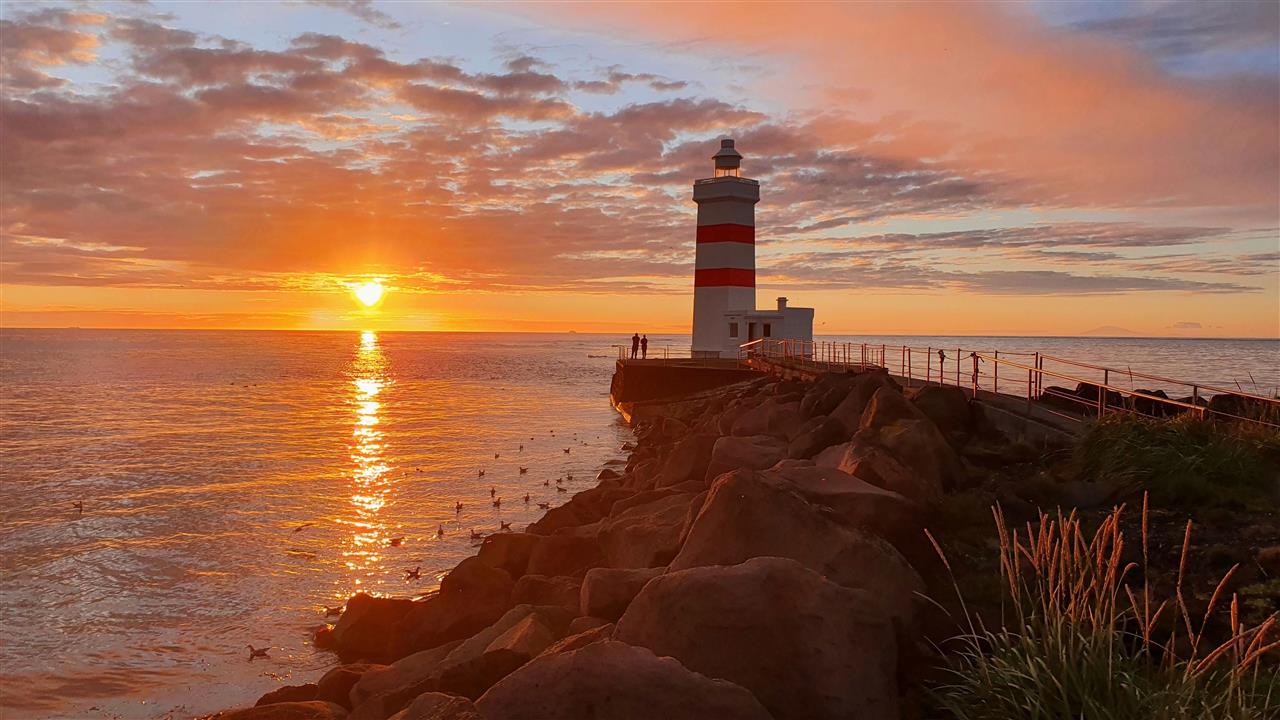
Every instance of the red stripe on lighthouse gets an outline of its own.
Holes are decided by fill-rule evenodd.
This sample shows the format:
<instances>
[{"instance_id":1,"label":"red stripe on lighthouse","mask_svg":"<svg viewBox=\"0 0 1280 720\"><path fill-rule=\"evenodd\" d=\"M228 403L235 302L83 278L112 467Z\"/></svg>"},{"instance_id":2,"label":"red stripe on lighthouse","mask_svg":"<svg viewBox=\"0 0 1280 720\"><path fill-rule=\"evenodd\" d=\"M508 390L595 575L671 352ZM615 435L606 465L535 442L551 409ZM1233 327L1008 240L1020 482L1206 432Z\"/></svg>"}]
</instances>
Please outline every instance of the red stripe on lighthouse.
<instances>
[{"instance_id":1,"label":"red stripe on lighthouse","mask_svg":"<svg viewBox=\"0 0 1280 720\"><path fill-rule=\"evenodd\" d=\"M718 268L714 269L695 269L695 287L755 287L755 273L754 269L729 268Z\"/></svg>"},{"instance_id":2,"label":"red stripe on lighthouse","mask_svg":"<svg viewBox=\"0 0 1280 720\"><path fill-rule=\"evenodd\" d=\"M754 227L732 223L701 225L697 227L696 236L696 243L734 242L750 244L754 244Z\"/></svg>"}]
</instances>

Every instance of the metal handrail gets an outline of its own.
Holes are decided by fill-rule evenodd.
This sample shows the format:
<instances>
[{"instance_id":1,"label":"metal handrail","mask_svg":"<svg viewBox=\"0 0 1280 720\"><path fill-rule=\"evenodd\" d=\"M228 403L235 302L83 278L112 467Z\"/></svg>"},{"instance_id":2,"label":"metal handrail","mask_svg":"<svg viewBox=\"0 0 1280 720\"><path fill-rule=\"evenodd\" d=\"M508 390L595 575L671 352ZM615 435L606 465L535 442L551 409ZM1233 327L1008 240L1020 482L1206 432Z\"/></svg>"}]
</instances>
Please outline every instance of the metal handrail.
<instances>
[{"instance_id":1,"label":"metal handrail","mask_svg":"<svg viewBox=\"0 0 1280 720\"><path fill-rule=\"evenodd\" d=\"M1079 420L1084 418L1060 414L1042 403L1047 396L1073 401L1095 410L1098 418L1112 410L1142 414L1135 406L1115 405L1108 395L1143 400L1183 412L1192 411L1203 417L1208 414L1274 427L1280 427L1280 397L1270 397L1153 375L1063 359L1034 352L976 351L967 349L879 345L822 341L761 338L739 345L739 358L744 361L758 356L800 362L812 368L865 370L869 367L891 369L886 361L891 351L899 353L898 369L909 384L917 382L969 386L975 399L981 391L1012 398L1018 396L1001 393L1000 369L1002 365L1009 370L1026 371L1026 402L1030 413L1033 400L1042 400L1041 408L1052 414ZM1186 388L1190 391L1189 402L1113 385L1109 382L1111 372ZM1236 415L1221 409L1210 409L1201 394L1202 389L1263 404L1265 410L1256 417ZM1094 388L1096 399L1058 392L1045 388L1044 378ZM1045 360L1103 372L1102 382L1044 368ZM915 374L918 367L912 355L922 351L925 359L923 380ZM961 361L972 358L973 371L962 373ZM954 376L948 378L947 359L956 362ZM1012 360L1009 356L1032 358L1030 364ZM940 351L945 355L937 362L936 377L933 355ZM990 391L982 387L983 378L990 378ZM983 372L980 365L990 362L991 373ZM1005 383L1023 382L1006 375Z\"/></svg>"}]
</instances>

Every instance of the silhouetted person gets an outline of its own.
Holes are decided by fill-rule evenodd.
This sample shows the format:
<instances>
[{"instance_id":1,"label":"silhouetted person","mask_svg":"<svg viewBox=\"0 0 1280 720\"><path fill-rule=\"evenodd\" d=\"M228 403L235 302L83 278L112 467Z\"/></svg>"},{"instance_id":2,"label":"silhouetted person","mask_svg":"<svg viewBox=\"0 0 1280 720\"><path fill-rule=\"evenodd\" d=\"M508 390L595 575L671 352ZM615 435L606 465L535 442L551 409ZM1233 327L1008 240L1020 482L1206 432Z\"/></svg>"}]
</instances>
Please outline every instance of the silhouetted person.
<instances>
[{"instance_id":1,"label":"silhouetted person","mask_svg":"<svg viewBox=\"0 0 1280 720\"><path fill-rule=\"evenodd\" d=\"M643 359L647 359L647 348L648 344L647 335L641 337L640 341L641 353Z\"/></svg>"},{"instance_id":2,"label":"silhouetted person","mask_svg":"<svg viewBox=\"0 0 1280 720\"><path fill-rule=\"evenodd\" d=\"M636 359L638 352L640 344L640 337L637 333L632 336L631 359Z\"/></svg>"}]
</instances>

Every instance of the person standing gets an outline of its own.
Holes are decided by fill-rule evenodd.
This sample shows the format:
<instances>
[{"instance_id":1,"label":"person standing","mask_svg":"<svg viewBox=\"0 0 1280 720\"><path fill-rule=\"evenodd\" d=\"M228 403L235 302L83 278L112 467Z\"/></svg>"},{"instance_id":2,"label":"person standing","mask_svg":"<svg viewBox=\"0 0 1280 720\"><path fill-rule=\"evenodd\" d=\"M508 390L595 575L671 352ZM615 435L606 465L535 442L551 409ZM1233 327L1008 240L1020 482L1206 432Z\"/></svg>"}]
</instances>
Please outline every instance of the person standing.
<instances>
[{"instance_id":1,"label":"person standing","mask_svg":"<svg viewBox=\"0 0 1280 720\"><path fill-rule=\"evenodd\" d=\"M647 349L648 343L647 334L641 337L640 343L642 359L647 359Z\"/></svg>"},{"instance_id":2,"label":"person standing","mask_svg":"<svg viewBox=\"0 0 1280 720\"><path fill-rule=\"evenodd\" d=\"M632 339L631 354L631 359L636 359L638 353L640 342L640 337L638 333L633 335Z\"/></svg>"}]
</instances>

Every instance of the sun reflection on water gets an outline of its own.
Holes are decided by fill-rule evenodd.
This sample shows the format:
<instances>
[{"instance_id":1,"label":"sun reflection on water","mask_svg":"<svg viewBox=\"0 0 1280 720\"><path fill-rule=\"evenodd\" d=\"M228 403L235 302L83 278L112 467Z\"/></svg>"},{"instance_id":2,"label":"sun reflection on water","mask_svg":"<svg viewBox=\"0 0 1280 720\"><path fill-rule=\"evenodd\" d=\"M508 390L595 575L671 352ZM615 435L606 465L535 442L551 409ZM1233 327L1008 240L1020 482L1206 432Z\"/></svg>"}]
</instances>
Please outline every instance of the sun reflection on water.
<instances>
[{"instance_id":1,"label":"sun reflection on water","mask_svg":"<svg viewBox=\"0 0 1280 720\"><path fill-rule=\"evenodd\" d=\"M361 585L364 578L376 573L389 539L386 526L379 513L387 504L394 482L385 459L384 432L379 428L382 402L377 399L387 385L387 362L374 332L365 331L361 335L353 365L351 404L355 413L351 447L352 475L351 503L356 516L349 521L354 529L351 547L344 553L347 568L352 571L354 584Z\"/></svg>"}]
</instances>

